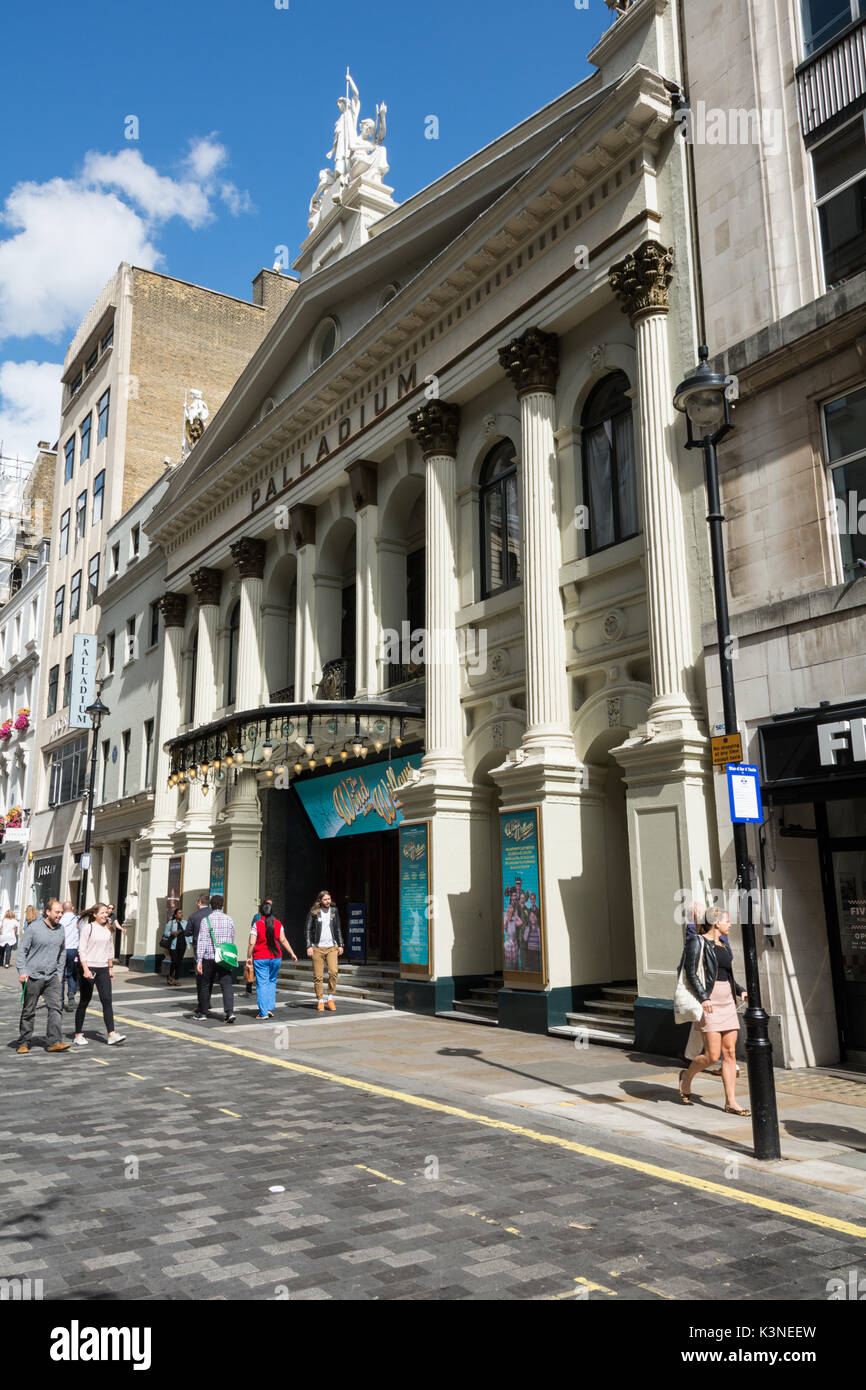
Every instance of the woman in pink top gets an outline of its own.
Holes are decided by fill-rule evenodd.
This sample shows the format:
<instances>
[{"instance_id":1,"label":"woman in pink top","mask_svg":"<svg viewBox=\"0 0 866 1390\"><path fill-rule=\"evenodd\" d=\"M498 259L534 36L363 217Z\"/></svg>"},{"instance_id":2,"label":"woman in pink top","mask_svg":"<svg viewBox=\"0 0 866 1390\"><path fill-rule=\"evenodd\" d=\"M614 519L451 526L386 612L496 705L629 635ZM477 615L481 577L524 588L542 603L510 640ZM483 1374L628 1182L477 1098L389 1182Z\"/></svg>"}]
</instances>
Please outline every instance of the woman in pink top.
<instances>
[{"instance_id":1,"label":"woman in pink top","mask_svg":"<svg viewBox=\"0 0 866 1390\"><path fill-rule=\"evenodd\" d=\"M108 1037L108 1045L120 1044L126 1036L115 1032L112 1003L113 957L113 933L109 925L110 909L107 904L97 903L81 914L78 951L79 967L79 1001L76 1009L74 1045L79 1046L88 1045L83 1029L85 1015L95 988L98 992Z\"/></svg>"}]
</instances>

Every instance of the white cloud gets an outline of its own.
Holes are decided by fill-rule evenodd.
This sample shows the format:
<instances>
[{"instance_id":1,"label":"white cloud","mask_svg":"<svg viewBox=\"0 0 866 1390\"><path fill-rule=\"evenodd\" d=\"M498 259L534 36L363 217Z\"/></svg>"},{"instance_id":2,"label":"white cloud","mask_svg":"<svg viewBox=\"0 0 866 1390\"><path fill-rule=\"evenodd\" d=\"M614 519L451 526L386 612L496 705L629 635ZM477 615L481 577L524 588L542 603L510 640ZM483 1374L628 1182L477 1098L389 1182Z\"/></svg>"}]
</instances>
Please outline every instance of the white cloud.
<instances>
[{"instance_id":1,"label":"white cloud","mask_svg":"<svg viewBox=\"0 0 866 1390\"><path fill-rule=\"evenodd\" d=\"M176 216L184 220L193 228L197 228L213 218L206 189L192 180L178 181L160 174L151 166L145 163L139 151L128 149L113 155L88 154L85 159L83 175L85 183L115 188L139 207L146 218L155 223L164 221Z\"/></svg>"},{"instance_id":2,"label":"white cloud","mask_svg":"<svg viewBox=\"0 0 866 1390\"><path fill-rule=\"evenodd\" d=\"M0 364L0 437L4 454L29 459L34 458L38 440L47 440L50 445L54 443L60 413L62 364L31 361L21 363L7 362Z\"/></svg>"},{"instance_id":3,"label":"white cloud","mask_svg":"<svg viewBox=\"0 0 866 1390\"><path fill-rule=\"evenodd\" d=\"M252 210L249 195L217 174L228 161L228 152L213 135L192 139L177 179L161 174L135 150L125 149L115 154L88 153L78 178L22 183L13 188L0 215L0 231L4 226L11 233L0 241L0 338L40 335L56 341L70 335L122 260L147 269L158 268L164 259L155 241L161 224L176 216L195 229L214 219L214 203L223 202L234 216Z\"/></svg>"}]
</instances>

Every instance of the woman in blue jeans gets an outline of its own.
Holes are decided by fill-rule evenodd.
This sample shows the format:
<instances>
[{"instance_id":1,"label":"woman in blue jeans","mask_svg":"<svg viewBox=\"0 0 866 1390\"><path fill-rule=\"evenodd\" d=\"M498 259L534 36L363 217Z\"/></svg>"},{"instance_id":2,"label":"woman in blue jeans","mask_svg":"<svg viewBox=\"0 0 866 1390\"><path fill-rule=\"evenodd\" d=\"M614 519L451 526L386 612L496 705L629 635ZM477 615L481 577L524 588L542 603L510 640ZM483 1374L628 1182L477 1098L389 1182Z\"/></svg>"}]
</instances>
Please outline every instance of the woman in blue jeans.
<instances>
[{"instance_id":1,"label":"woman in blue jeans","mask_svg":"<svg viewBox=\"0 0 866 1390\"><path fill-rule=\"evenodd\" d=\"M252 963L256 978L258 1009L257 1021L265 1021L274 1016L277 980L282 959L282 952L284 948L294 962L298 959L285 935L282 923L273 917L270 900L263 903L263 913L254 920L250 936L247 961Z\"/></svg>"}]
</instances>

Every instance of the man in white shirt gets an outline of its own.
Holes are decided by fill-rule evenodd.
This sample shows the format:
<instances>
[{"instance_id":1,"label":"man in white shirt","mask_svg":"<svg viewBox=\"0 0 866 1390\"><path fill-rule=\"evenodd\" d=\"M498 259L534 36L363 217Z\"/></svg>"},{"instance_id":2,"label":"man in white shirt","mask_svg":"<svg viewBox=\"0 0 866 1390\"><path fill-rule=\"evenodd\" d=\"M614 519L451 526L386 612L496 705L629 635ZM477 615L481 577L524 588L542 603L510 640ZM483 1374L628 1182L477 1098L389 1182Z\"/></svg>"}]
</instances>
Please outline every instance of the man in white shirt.
<instances>
[{"instance_id":1,"label":"man in white shirt","mask_svg":"<svg viewBox=\"0 0 866 1390\"><path fill-rule=\"evenodd\" d=\"M318 896L307 917L305 928L307 954L313 960L314 982L317 1000L317 1011L324 1012L325 1004L323 985L324 966L327 961L329 979L329 990L327 998L327 1008L332 1012L336 1010L335 996L338 971L338 957L343 954L343 941L339 913L328 891L324 890Z\"/></svg>"},{"instance_id":2,"label":"man in white shirt","mask_svg":"<svg viewBox=\"0 0 866 1390\"><path fill-rule=\"evenodd\" d=\"M65 963L61 987L61 1004L62 1008L64 991L66 1000L65 1007L67 1011L74 1011L75 1007L74 1000L77 984L75 967L79 942L79 920L70 900L65 900L62 905L63 910L59 925L63 929L65 937Z\"/></svg>"}]
</instances>

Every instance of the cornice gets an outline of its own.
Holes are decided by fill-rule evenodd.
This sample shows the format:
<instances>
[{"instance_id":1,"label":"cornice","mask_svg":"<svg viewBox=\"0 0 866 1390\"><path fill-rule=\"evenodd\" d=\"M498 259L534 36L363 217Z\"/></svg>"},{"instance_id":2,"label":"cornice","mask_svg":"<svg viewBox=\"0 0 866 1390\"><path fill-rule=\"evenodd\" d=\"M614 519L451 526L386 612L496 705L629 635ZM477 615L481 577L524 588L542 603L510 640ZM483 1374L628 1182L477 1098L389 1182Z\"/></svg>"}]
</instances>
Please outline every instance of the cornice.
<instances>
[{"instance_id":1,"label":"cornice","mask_svg":"<svg viewBox=\"0 0 866 1390\"><path fill-rule=\"evenodd\" d=\"M567 205L590 200L637 151L656 146L659 135L672 121L669 93L660 75L638 66L613 86L578 128L586 143L562 171L562 140L526 172L448 246L382 312L376 315L325 364L266 416L193 477L173 480L145 529L170 554L178 537L201 529L230 504L225 499L240 482L250 485L258 469L272 467L280 449L296 455L307 432L314 438L351 392L356 399L371 398L377 384L397 373L421 351L418 341L426 326L443 317L484 274L490 278L559 219ZM245 394L242 415L253 414L258 396L241 377L237 388ZM296 484L333 460L340 451L335 449L322 464L313 464L290 480ZM400 401L404 420L420 387ZM257 368L263 379L279 365L260 361ZM304 297L305 284L289 300L289 309ZM286 323L279 343L272 344L272 358L291 327ZM574 226L589 219L595 210L588 207ZM612 108L629 109L615 121ZM195 467L195 448L189 456L190 467ZM202 440L213 437L213 423ZM211 504L203 511L203 493ZM329 371L328 381L316 381ZM177 506L182 494L189 499ZM627 181L640 177L639 169Z\"/></svg>"}]
</instances>

